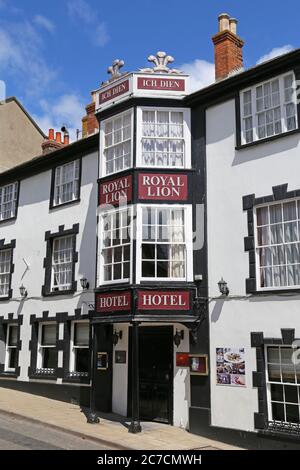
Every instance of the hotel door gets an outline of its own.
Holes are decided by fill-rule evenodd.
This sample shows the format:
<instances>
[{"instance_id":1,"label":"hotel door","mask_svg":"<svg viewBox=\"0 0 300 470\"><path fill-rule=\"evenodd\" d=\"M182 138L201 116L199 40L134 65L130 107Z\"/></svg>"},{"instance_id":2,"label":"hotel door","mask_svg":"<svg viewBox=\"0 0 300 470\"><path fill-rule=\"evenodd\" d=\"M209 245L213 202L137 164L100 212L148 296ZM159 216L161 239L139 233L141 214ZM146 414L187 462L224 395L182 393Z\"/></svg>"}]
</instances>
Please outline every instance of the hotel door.
<instances>
[{"instance_id":1,"label":"hotel door","mask_svg":"<svg viewBox=\"0 0 300 470\"><path fill-rule=\"evenodd\" d=\"M161 326L163 327L139 327L139 379L140 401L140 419L143 420L162 422L172 424L173 406L173 327ZM129 417L131 413L131 394L129 391Z\"/></svg>"}]
</instances>

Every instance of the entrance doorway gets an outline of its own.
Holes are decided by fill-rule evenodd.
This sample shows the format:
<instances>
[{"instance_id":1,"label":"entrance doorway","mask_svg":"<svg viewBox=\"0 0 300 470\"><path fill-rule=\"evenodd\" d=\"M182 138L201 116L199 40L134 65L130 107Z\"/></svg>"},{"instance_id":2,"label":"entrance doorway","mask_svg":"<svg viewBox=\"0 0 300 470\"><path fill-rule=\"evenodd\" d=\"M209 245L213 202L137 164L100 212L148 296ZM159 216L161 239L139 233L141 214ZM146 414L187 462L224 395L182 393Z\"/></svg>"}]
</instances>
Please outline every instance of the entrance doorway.
<instances>
[{"instance_id":1,"label":"entrance doorway","mask_svg":"<svg viewBox=\"0 0 300 470\"><path fill-rule=\"evenodd\" d=\"M161 422L173 424L173 328L170 326L159 326L157 327L139 327L139 379L140 401L140 419L144 420ZM129 400L128 407L128 415L131 416L131 360L129 363L129 391L128 396ZM131 347L131 334L130 336L130 349Z\"/></svg>"}]
</instances>

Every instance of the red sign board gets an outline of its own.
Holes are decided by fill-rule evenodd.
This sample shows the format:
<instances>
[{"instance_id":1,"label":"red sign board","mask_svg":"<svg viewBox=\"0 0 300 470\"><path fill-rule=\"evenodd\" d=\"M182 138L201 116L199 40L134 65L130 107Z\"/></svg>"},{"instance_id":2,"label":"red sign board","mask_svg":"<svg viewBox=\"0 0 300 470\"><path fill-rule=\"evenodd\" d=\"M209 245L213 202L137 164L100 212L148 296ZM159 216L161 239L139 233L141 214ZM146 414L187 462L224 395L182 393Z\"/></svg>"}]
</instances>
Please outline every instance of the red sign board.
<instances>
[{"instance_id":1,"label":"red sign board","mask_svg":"<svg viewBox=\"0 0 300 470\"><path fill-rule=\"evenodd\" d=\"M176 366L179 367L189 367L190 362L189 359L189 353L182 352L184 353L176 353Z\"/></svg>"},{"instance_id":2,"label":"red sign board","mask_svg":"<svg viewBox=\"0 0 300 470\"><path fill-rule=\"evenodd\" d=\"M176 311L181 310L190 310L190 295L188 291L148 291L138 291L138 310L172 310Z\"/></svg>"},{"instance_id":3,"label":"red sign board","mask_svg":"<svg viewBox=\"0 0 300 470\"><path fill-rule=\"evenodd\" d=\"M126 291L124 292L117 292L101 294L96 294L96 311L100 313L108 312L121 311L131 311L131 291Z\"/></svg>"},{"instance_id":4,"label":"red sign board","mask_svg":"<svg viewBox=\"0 0 300 470\"><path fill-rule=\"evenodd\" d=\"M188 182L187 175L179 174L161 174L139 173L138 195L140 199L151 200L162 200L173 201L178 200L182 201L187 200L188 194Z\"/></svg>"},{"instance_id":5,"label":"red sign board","mask_svg":"<svg viewBox=\"0 0 300 470\"><path fill-rule=\"evenodd\" d=\"M101 182L99 186L99 204L102 205L104 204L119 205L120 201L126 202L130 202L132 198L132 176L128 175L117 179L111 180L105 182Z\"/></svg>"},{"instance_id":6,"label":"red sign board","mask_svg":"<svg viewBox=\"0 0 300 470\"><path fill-rule=\"evenodd\" d=\"M129 81L128 79L107 89L99 93L99 103L100 105L117 97L129 91Z\"/></svg>"},{"instance_id":7,"label":"red sign board","mask_svg":"<svg viewBox=\"0 0 300 470\"><path fill-rule=\"evenodd\" d=\"M158 90L179 91L185 91L185 79L174 78L142 77L138 77L137 84L137 89L154 90Z\"/></svg>"}]
</instances>

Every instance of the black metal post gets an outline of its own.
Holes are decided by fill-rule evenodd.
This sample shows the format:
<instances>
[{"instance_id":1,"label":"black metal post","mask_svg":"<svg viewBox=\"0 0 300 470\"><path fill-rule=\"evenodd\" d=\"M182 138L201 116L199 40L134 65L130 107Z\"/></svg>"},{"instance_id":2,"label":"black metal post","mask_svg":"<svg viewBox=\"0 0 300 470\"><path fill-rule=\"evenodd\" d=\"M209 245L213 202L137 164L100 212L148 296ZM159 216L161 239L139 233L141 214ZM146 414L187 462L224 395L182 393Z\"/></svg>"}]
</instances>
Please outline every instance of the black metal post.
<instances>
[{"instance_id":1,"label":"black metal post","mask_svg":"<svg viewBox=\"0 0 300 470\"><path fill-rule=\"evenodd\" d=\"M96 359L97 361L97 352L98 344L97 337L94 325L92 325L91 328L92 338L93 338L92 342L93 346L92 350L91 371L91 376L90 401L90 409L88 410L87 419L87 423L92 424L96 424L100 422L100 420L98 416L97 415L95 408L95 375L97 372Z\"/></svg>"},{"instance_id":2,"label":"black metal post","mask_svg":"<svg viewBox=\"0 0 300 470\"><path fill-rule=\"evenodd\" d=\"M132 322L132 334L131 357L131 370L132 392L132 417L130 425L128 431L135 434L141 432L142 430L140 422L139 407L139 322Z\"/></svg>"}]
</instances>

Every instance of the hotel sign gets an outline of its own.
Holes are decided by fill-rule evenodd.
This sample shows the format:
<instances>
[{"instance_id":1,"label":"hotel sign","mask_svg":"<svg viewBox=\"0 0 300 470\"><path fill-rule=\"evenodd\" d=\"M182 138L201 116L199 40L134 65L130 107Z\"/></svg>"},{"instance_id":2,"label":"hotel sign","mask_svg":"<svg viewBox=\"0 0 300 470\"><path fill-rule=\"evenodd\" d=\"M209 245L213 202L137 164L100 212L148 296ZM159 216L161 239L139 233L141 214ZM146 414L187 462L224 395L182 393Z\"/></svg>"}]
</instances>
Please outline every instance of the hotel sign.
<instances>
[{"instance_id":1,"label":"hotel sign","mask_svg":"<svg viewBox=\"0 0 300 470\"><path fill-rule=\"evenodd\" d=\"M131 311L131 291L123 291L121 292L116 292L100 294L96 294L96 312L101 313L108 313L118 311Z\"/></svg>"},{"instance_id":2,"label":"hotel sign","mask_svg":"<svg viewBox=\"0 0 300 470\"><path fill-rule=\"evenodd\" d=\"M190 295L189 291L138 291L138 310L170 310L174 311L183 310L190 310Z\"/></svg>"},{"instance_id":3,"label":"hotel sign","mask_svg":"<svg viewBox=\"0 0 300 470\"><path fill-rule=\"evenodd\" d=\"M117 179L111 180L105 182L101 182L99 186L99 204L102 205L110 204L116 206L120 204L120 202L127 203L131 201L132 197L132 176L128 175Z\"/></svg>"},{"instance_id":4,"label":"hotel sign","mask_svg":"<svg viewBox=\"0 0 300 470\"><path fill-rule=\"evenodd\" d=\"M127 79L120 83L114 85L102 91L100 91L99 96L99 104L100 106L105 103L112 100L117 97L126 93L129 91L129 79Z\"/></svg>"},{"instance_id":5,"label":"hotel sign","mask_svg":"<svg viewBox=\"0 0 300 470\"><path fill-rule=\"evenodd\" d=\"M147 90L180 91L185 91L185 80L178 78L162 78L154 77L156 78L150 77L138 77L137 82L137 89Z\"/></svg>"},{"instance_id":6,"label":"hotel sign","mask_svg":"<svg viewBox=\"0 0 300 470\"><path fill-rule=\"evenodd\" d=\"M162 174L144 173L140 173L138 179L138 195L139 199L150 200L186 201L188 197L188 180L187 175L179 174Z\"/></svg>"}]
</instances>

